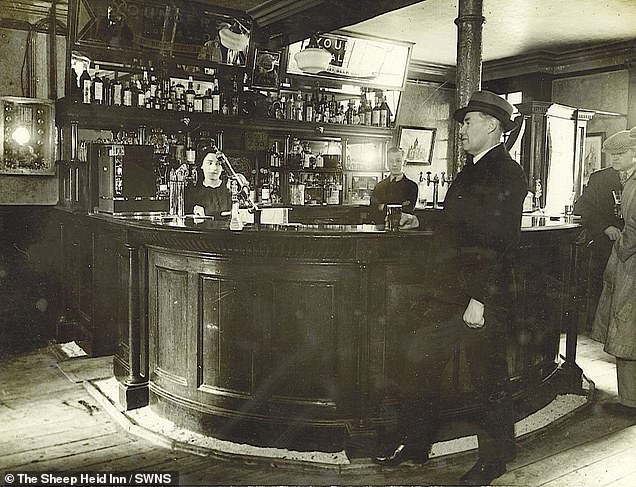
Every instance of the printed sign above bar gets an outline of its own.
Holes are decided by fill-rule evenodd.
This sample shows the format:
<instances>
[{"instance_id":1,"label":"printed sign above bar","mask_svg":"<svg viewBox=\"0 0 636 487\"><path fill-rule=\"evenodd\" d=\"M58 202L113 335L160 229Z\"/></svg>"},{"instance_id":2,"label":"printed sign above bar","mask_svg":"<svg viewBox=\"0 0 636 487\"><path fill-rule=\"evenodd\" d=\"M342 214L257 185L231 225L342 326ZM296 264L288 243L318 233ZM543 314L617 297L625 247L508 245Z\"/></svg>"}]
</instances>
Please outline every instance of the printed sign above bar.
<instances>
[{"instance_id":1,"label":"printed sign above bar","mask_svg":"<svg viewBox=\"0 0 636 487\"><path fill-rule=\"evenodd\" d=\"M245 14L215 7L194 1L173 0L167 4L141 0L75 0L74 19L76 27L75 48L101 49L108 51L144 52L177 57L181 59L194 59L239 66L246 66L253 21Z\"/></svg>"},{"instance_id":2,"label":"printed sign above bar","mask_svg":"<svg viewBox=\"0 0 636 487\"><path fill-rule=\"evenodd\" d=\"M379 38L341 31L317 35L318 46L331 53L332 59L326 70L315 74L305 72L299 68L294 57L296 53L306 48L309 43L309 39L289 45L287 51L287 66L286 73L290 74L337 80L350 84L364 85L386 89L403 90L405 86L409 61L413 44L409 42L396 41Z\"/></svg>"}]
</instances>

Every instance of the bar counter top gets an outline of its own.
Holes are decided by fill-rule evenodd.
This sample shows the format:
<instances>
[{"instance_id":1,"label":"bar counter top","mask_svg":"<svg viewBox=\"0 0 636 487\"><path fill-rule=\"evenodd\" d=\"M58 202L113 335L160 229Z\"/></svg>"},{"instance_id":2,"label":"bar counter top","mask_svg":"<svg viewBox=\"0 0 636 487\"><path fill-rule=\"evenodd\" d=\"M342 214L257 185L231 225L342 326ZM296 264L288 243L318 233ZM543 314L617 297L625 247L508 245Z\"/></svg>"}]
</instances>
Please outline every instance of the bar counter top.
<instances>
[{"instance_id":1,"label":"bar counter top","mask_svg":"<svg viewBox=\"0 0 636 487\"><path fill-rule=\"evenodd\" d=\"M394 236L419 235L430 235L434 232L423 221L418 229L404 230L397 232L386 231L383 225L367 224L340 224L328 223L310 224L294 222L281 224L256 224L247 223L241 231L230 231L235 234L272 233L283 233L288 235L313 236L357 236L355 237L386 235ZM188 232L205 233L220 231L229 231L229 219L200 218L193 215L187 215L183 217L164 215L137 215L115 216L104 213L96 213L89 216L98 219L145 229L153 228L171 230L183 230ZM521 224L521 232L574 229L580 226L576 220L571 217L523 214ZM442 215L436 210L423 210L429 215L431 211L437 213L435 221Z\"/></svg>"}]
</instances>

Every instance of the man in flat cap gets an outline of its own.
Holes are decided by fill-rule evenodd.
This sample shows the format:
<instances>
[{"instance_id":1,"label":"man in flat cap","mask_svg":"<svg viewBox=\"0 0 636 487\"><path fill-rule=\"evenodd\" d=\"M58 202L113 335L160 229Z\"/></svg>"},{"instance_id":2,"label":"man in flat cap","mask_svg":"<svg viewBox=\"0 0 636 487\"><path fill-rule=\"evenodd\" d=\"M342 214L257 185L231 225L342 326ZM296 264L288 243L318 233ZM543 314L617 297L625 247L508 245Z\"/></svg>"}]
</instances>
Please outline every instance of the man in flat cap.
<instances>
[{"instance_id":1,"label":"man in flat cap","mask_svg":"<svg viewBox=\"0 0 636 487\"><path fill-rule=\"evenodd\" d=\"M623 186L629 175L634 169L634 153L636 146L636 140L630 137L629 131L625 130L613 135L606 139L602 149L610 160L611 166L594 172L590 176L588 183L580 197L576 201L574 207L574 214L582 216L581 223L585 231L581 237L590 252L587 291L587 323L588 331L594 317L596 306L602 290L602 276L613 246L623 228L623 221L617 211L614 195L618 195L622 192Z\"/></svg>"},{"instance_id":2,"label":"man in flat cap","mask_svg":"<svg viewBox=\"0 0 636 487\"><path fill-rule=\"evenodd\" d=\"M598 303L590 337L605 344L603 350L615 357L618 389L618 402L611 401L604 404L604 409L636 419L636 226L636 139L631 137L626 129L608 138L603 145L603 150L609 155L613 170L617 170L622 190L620 201L620 215L623 219L622 230L613 233L611 239L613 243L607 264L603 274L603 289Z\"/></svg>"},{"instance_id":3,"label":"man in flat cap","mask_svg":"<svg viewBox=\"0 0 636 487\"><path fill-rule=\"evenodd\" d=\"M439 398L433 395L439 391L444 367L454 346L462 342L480 410L477 415L478 422L479 460L460 480L468 485L486 485L506 471L506 463L514 454L514 416L512 411L506 355L507 326L510 312L508 295L511 267L507 257L519 239L523 202L527 192L527 180L521 167L511 158L502 141L503 134L515 128L512 105L491 91L476 91L471 97L468 105L455 111L453 117L461 125L459 133L463 148L469 155L467 163L448 189L441 220L432 243L430 267L432 287L423 298L430 306L421 318L427 328L444 331L427 335L427 347L441 352L424 357L416 350L407 350L404 368L405 381L420 382L418 401L403 400L397 414L401 436L400 443L393 449L376 458L376 462L394 466L407 458L423 462L439 426ZM418 347L419 340L413 340L411 348Z\"/></svg>"}]
</instances>

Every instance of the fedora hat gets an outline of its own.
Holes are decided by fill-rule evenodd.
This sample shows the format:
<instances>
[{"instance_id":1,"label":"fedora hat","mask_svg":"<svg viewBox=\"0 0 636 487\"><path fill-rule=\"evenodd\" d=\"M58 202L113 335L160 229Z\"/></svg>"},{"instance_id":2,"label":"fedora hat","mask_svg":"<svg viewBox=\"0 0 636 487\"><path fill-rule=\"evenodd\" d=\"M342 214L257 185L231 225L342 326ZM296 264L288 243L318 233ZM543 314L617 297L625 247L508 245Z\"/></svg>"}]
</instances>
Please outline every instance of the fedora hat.
<instances>
[{"instance_id":1,"label":"fedora hat","mask_svg":"<svg viewBox=\"0 0 636 487\"><path fill-rule=\"evenodd\" d=\"M456 121L462 123L466 114L470 112L481 112L492 116L501 121L505 132L511 131L516 125L512 118L514 107L504 99L493 92L483 90L474 92L471 96L468 105L455 111L453 117Z\"/></svg>"}]
</instances>

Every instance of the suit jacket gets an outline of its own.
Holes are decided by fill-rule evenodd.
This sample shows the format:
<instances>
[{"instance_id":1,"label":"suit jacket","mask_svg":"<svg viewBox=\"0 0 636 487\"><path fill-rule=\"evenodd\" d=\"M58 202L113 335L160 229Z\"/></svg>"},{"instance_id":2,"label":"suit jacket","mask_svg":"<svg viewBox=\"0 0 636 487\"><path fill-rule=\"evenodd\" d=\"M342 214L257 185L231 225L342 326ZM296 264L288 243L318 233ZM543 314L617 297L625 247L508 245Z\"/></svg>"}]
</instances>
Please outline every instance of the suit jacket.
<instances>
[{"instance_id":1,"label":"suit jacket","mask_svg":"<svg viewBox=\"0 0 636 487\"><path fill-rule=\"evenodd\" d=\"M623 229L623 221L617 218L614 212L614 200L612 194L612 190L618 191L622 190L618 171L610 167L596 171L590 175L589 181L583 192L574 204L574 214L582 216L581 223L585 229L587 242L593 241L594 246L599 254L599 258L604 260L603 265L609 255L613 242L604 234L604 230L611 225Z\"/></svg>"},{"instance_id":2,"label":"suit jacket","mask_svg":"<svg viewBox=\"0 0 636 487\"><path fill-rule=\"evenodd\" d=\"M391 181L391 177L386 178L378 183L374 189L370 201L370 215L372 220L378 224L383 224L386 213L386 205L383 211L378 208L380 204L397 204L402 205L402 210L407 213L412 213L416 204L418 196L418 187L416 183L409 179L404 175L401 180L395 182Z\"/></svg>"},{"instance_id":3,"label":"suit jacket","mask_svg":"<svg viewBox=\"0 0 636 487\"><path fill-rule=\"evenodd\" d=\"M471 297L489 306L495 303L500 307L508 304L504 296L510 283L505 279L510 267L506 257L516 245L520 236L520 227L523 204L527 191L527 181L523 170L510 156L503 144L498 144L476 163L468 163L453 181L447 193L440 225L436 228L432 246L431 265L435 278L434 296L438 299L466 306Z\"/></svg>"}]
</instances>

